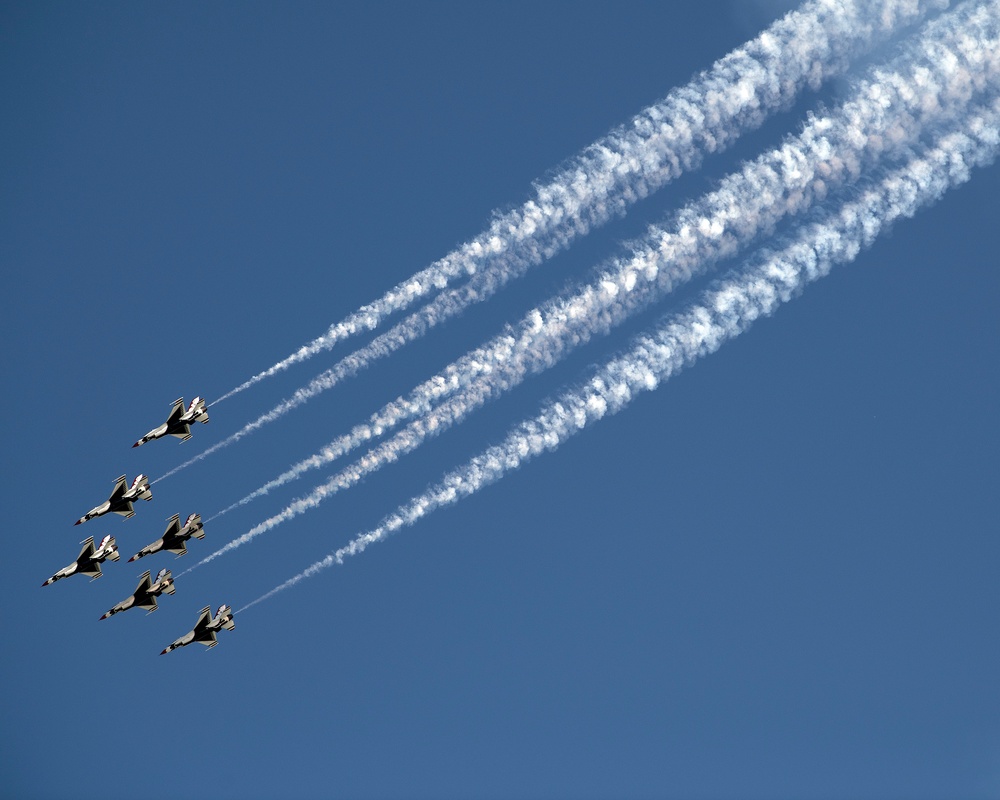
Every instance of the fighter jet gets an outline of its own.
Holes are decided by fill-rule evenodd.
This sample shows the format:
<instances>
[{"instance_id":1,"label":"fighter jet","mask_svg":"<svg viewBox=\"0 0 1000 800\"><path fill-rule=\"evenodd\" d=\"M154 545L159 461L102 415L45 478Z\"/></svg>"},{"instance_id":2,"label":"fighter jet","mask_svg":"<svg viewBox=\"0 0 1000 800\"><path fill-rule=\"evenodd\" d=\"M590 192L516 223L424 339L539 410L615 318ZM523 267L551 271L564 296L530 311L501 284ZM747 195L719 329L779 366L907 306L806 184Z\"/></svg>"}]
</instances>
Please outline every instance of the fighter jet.
<instances>
[{"instance_id":1,"label":"fighter jet","mask_svg":"<svg viewBox=\"0 0 1000 800\"><path fill-rule=\"evenodd\" d=\"M205 400L200 397L195 397L186 412L184 408L184 401L183 397L175 401L166 422L155 428L134 443L133 447L138 447L149 441L167 436L173 436L185 441L191 437L190 424L194 422L209 423L209 417Z\"/></svg>"},{"instance_id":2,"label":"fighter jet","mask_svg":"<svg viewBox=\"0 0 1000 800\"><path fill-rule=\"evenodd\" d=\"M130 488L126 489L127 482L124 474L117 479L113 492L107 501L89 511L74 523L78 525L96 517L109 513L116 513L128 518L134 515L133 501L140 499L148 501L152 498L152 494L147 476L140 474L135 479Z\"/></svg>"},{"instance_id":3,"label":"fighter jet","mask_svg":"<svg viewBox=\"0 0 1000 800\"><path fill-rule=\"evenodd\" d=\"M187 519L183 527L180 524L179 515L175 514L169 519L167 527L162 537L145 547L129 559L130 562L159 551L164 550L175 553L179 556L186 554L186 541L191 537L203 539L205 535L200 514L191 514Z\"/></svg>"},{"instance_id":4,"label":"fighter jet","mask_svg":"<svg viewBox=\"0 0 1000 800\"><path fill-rule=\"evenodd\" d=\"M69 576L76 574L81 574L89 576L95 579L102 576L101 563L109 558L113 561L119 561L119 556L114 537L109 535L104 537L99 547L95 550L93 537L89 537L82 543L83 547L76 561L60 570L42 584L43 587Z\"/></svg>"},{"instance_id":5,"label":"fighter jet","mask_svg":"<svg viewBox=\"0 0 1000 800\"><path fill-rule=\"evenodd\" d=\"M176 640L161 652L161 655L194 642L199 642L211 648L217 644L216 633L222 628L233 631L235 627L232 610L230 606L223 604L218 610L214 618L210 614L210 606L203 608L193 629Z\"/></svg>"},{"instance_id":6,"label":"fighter jet","mask_svg":"<svg viewBox=\"0 0 1000 800\"><path fill-rule=\"evenodd\" d=\"M162 568L153 582L150 578L150 571L144 572L136 589L132 595L117 604L100 618L102 620L131 608L142 608L151 613L157 610L157 597L163 593L175 594L175 585L170 571Z\"/></svg>"}]
</instances>

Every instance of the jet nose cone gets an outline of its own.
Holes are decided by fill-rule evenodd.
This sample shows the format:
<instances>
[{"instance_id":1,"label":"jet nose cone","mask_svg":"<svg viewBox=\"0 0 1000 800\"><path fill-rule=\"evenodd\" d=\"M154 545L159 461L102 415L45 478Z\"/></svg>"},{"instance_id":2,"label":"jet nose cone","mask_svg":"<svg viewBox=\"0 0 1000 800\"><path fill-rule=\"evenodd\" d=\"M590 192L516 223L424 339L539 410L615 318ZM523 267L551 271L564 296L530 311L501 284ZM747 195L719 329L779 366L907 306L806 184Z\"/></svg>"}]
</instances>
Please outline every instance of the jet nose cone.
<instances>
[{"instance_id":1,"label":"jet nose cone","mask_svg":"<svg viewBox=\"0 0 1000 800\"><path fill-rule=\"evenodd\" d=\"M81 519L78 519L74 524L74 525L78 525L82 523L83 521L82 517Z\"/></svg>"},{"instance_id":2,"label":"jet nose cone","mask_svg":"<svg viewBox=\"0 0 1000 800\"><path fill-rule=\"evenodd\" d=\"M127 560L130 562L131 562L135 561L138 557L138 555L134 555Z\"/></svg>"},{"instance_id":3,"label":"jet nose cone","mask_svg":"<svg viewBox=\"0 0 1000 800\"><path fill-rule=\"evenodd\" d=\"M170 649L169 647L161 651L160 655L162 655L167 653L171 650Z\"/></svg>"},{"instance_id":4,"label":"jet nose cone","mask_svg":"<svg viewBox=\"0 0 1000 800\"><path fill-rule=\"evenodd\" d=\"M107 612L101 616L99 620L103 620L107 618L111 615L111 612Z\"/></svg>"},{"instance_id":5,"label":"jet nose cone","mask_svg":"<svg viewBox=\"0 0 1000 800\"><path fill-rule=\"evenodd\" d=\"M134 448L140 446L140 442L136 441L132 446Z\"/></svg>"},{"instance_id":6,"label":"jet nose cone","mask_svg":"<svg viewBox=\"0 0 1000 800\"><path fill-rule=\"evenodd\" d=\"M50 582L51 581L47 580L40 585L43 587L48 586Z\"/></svg>"}]
</instances>

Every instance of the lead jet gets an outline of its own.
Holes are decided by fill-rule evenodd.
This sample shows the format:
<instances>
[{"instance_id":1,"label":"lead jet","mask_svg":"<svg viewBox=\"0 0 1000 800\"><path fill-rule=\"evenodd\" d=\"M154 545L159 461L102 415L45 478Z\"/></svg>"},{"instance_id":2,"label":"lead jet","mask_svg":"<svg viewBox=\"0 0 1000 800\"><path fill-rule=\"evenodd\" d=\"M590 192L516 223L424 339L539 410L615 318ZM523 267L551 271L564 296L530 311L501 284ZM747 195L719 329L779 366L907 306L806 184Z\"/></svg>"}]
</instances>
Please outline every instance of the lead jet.
<instances>
[{"instance_id":1,"label":"lead jet","mask_svg":"<svg viewBox=\"0 0 1000 800\"><path fill-rule=\"evenodd\" d=\"M133 444L133 447L138 447L149 441L167 436L173 436L185 441L191 437L190 426L193 422L209 423L209 417L205 400L200 397L195 397L186 412L184 408L184 401L183 397L175 401L166 422L155 428Z\"/></svg>"},{"instance_id":2,"label":"lead jet","mask_svg":"<svg viewBox=\"0 0 1000 800\"><path fill-rule=\"evenodd\" d=\"M102 577L101 563L107 559L118 562L119 556L114 537L109 535L104 537L99 547L94 548L94 537L89 537L83 543L83 547L76 561L58 571L41 585L44 587L61 579L76 574L88 575L94 579Z\"/></svg>"},{"instance_id":3,"label":"lead jet","mask_svg":"<svg viewBox=\"0 0 1000 800\"><path fill-rule=\"evenodd\" d=\"M149 614L157 609L157 597L164 593L173 595L175 591L174 581L169 570L162 568L156 577L155 581L151 581L150 571L144 572L136 589L133 594L113 607L100 618L102 620L121 612L133 608L144 608Z\"/></svg>"},{"instance_id":4,"label":"lead jet","mask_svg":"<svg viewBox=\"0 0 1000 800\"><path fill-rule=\"evenodd\" d=\"M126 476L122 475L117 479L114 490L108 500L91 510L74 523L78 525L92 519L108 513L115 513L128 518L134 515L133 501L140 499L148 501L152 498L152 494L147 476L140 474L135 479L130 487L126 489L127 483Z\"/></svg>"},{"instance_id":5,"label":"lead jet","mask_svg":"<svg viewBox=\"0 0 1000 800\"><path fill-rule=\"evenodd\" d=\"M199 642L211 648L217 645L216 633L221 629L234 630L235 626L232 610L230 606L223 604L216 613L215 617L211 616L210 606L203 608L193 629L177 639L162 651L161 655L194 642Z\"/></svg>"},{"instance_id":6,"label":"lead jet","mask_svg":"<svg viewBox=\"0 0 1000 800\"><path fill-rule=\"evenodd\" d=\"M186 554L186 541L192 537L201 539L205 536L200 514L190 514L182 528L179 519L179 515L175 514L169 519L167 527L162 537L145 547L129 559L130 562L159 551L164 550L175 553L179 556Z\"/></svg>"}]
</instances>

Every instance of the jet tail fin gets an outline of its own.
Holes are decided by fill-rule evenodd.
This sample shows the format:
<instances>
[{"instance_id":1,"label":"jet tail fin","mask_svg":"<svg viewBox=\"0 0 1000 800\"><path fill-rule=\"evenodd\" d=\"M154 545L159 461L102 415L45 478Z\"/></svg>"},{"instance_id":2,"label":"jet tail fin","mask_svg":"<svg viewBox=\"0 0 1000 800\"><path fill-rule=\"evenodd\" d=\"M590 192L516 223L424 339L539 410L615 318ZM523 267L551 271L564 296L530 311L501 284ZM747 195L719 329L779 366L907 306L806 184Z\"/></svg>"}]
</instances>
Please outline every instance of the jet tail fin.
<instances>
[{"instance_id":1,"label":"jet tail fin","mask_svg":"<svg viewBox=\"0 0 1000 800\"><path fill-rule=\"evenodd\" d=\"M194 538L203 539L205 536L200 514L194 513L188 517L185 523L185 528L189 527L194 528L191 534Z\"/></svg>"},{"instance_id":2,"label":"jet tail fin","mask_svg":"<svg viewBox=\"0 0 1000 800\"><path fill-rule=\"evenodd\" d=\"M148 476L142 474L138 474L135 479L130 490L136 493L136 499L140 499L148 501L152 499L152 492L149 483Z\"/></svg>"},{"instance_id":3,"label":"jet tail fin","mask_svg":"<svg viewBox=\"0 0 1000 800\"><path fill-rule=\"evenodd\" d=\"M204 423L209 422L209 417L205 400L201 396L196 396L191 403L187 413L193 421Z\"/></svg>"}]
</instances>

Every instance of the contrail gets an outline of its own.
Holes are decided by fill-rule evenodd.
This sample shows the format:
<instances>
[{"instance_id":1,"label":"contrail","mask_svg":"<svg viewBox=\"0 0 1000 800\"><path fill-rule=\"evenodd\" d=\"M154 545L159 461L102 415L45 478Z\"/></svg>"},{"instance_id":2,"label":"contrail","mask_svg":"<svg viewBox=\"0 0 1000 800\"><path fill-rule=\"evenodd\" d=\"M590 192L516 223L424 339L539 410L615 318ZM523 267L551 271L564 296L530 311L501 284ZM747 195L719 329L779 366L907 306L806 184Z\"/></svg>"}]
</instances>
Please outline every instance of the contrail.
<instances>
[{"instance_id":1,"label":"contrail","mask_svg":"<svg viewBox=\"0 0 1000 800\"><path fill-rule=\"evenodd\" d=\"M368 420L213 517L218 517L332 461L407 420L422 416L426 419L365 458L368 472L416 447L426 436L439 434L489 400L515 387L529 375L548 369L576 347L604 333L710 267L719 259L731 256L762 233L769 233L784 216L802 211L886 155L896 154L914 142L924 127L950 121L965 110L972 93L981 91L1000 74L1000 39L989 37L997 24L987 8L967 5L930 23L888 66L871 70L868 77L855 83L850 99L829 115L811 118L800 133L723 180L718 189L679 212L668 227L652 227L641 243L632 244L632 256L615 260L574 293L555 298L529 311L518 325L468 354L410 392L385 406ZM351 470L330 480L330 490L340 489L362 476ZM445 397L458 396L441 411L431 412Z\"/></svg>"},{"instance_id":2,"label":"contrail","mask_svg":"<svg viewBox=\"0 0 1000 800\"><path fill-rule=\"evenodd\" d=\"M247 543L287 521L319 505L326 499L342 490L354 485L364 477L386 465L395 462L403 455L413 450L429 437L436 435L462 419L474 408L486 401L492 392L505 388L508 384L503 381L486 382L480 386L478 393L468 392L445 403L424 418L415 420L408 427L314 489L307 495L292 502L281 511L260 523L192 566L189 571Z\"/></svg>"},{"instance_id":3,"label":"contrail","mask_svg":"<svg viewBox=\"0 0 1000 800\"><path fill-rule=\"evenodd\" d=\"M919 20L930 11L947 6L947 0L814 0L779 20L754 39L721 59L712 67L573 157L545 184L536 184L531 198L518 208L496 215L483 233L329 328L326 333L219 398L219 402L358 333L376 329L387 316L406 309L432 292L443 290L456 279L482 274L483 270L496 272L500 284L567 247L575 238L604 223L687 170L698 167L704 155L724 150L743 133L760 126L771 113L788 106L805 86L816 88L825 80L844 71L852 60L867 52L901 28ZM415 325L437 323L419 319Z\"/></svg>"},{"instance_id":4,"label":"contrail","mask_svg":"<svg viewBox=\"0 0 1000 800\"><path fill-rule=\"evenodd\" d=\"M706 292L700 302L667 319L652 333L638 337L627 354L612 360L589 381L547 404L539 415L518 425L500 445L494 446L448 475L438 484L400 507L380 524L242 608L241 612L362 551L400 528L413 524L434 510L471 495L542 452L556 449L561 443L590 424L625 408L636 394L652 390L684 368L718 349L723 343L745 331L760 317L770 316L783 303L798 295L807 284L827 274L834 265L851 261L889 225L940 198L945 191L970 179L970 168L993 162L1000 147L1000 102L996 101L968 118L962 130L941 136L933 148L896 170L838 210L802 227L783 249L763 253L743 271Z\"/></svg>"}]
</instances>

